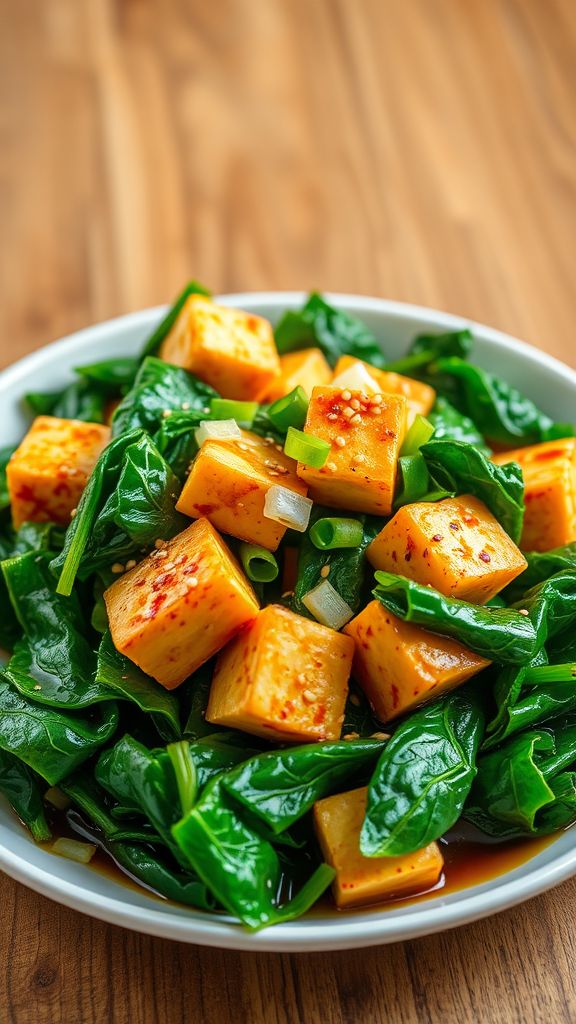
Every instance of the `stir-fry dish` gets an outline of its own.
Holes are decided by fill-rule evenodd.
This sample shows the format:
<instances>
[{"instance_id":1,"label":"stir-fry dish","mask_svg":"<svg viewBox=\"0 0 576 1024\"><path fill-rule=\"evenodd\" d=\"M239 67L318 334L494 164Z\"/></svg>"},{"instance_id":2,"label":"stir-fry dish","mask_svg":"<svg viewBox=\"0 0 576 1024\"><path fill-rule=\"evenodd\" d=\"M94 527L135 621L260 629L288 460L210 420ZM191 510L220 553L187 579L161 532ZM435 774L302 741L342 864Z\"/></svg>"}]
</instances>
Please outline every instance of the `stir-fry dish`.
<instances>
[{"instance_id":1,"label":"stir-fry dish","mask_svg":"<svg viewBox=\"0 0 576 1024\"><path fill-rule=\"evenodd\" d=\"M227 913L254 930L303 915L329 888L342 910L412 896L442 884L446 833L464 821L493 841L545 836L576 821L576 445L573 426L555 423L509 383L469 361L474 339L468 330L417 337L404 357L393 362L364 324L313 293L300 310L287 312L275 327L262 317L216 304L205 289L191 282L144 346L141 358L119 357L76 368L76 380L59 392L25 395L32 422L18 446L0 452L0 642L7 655L0 677L0 789L33 837L55 853L88 863L98 847L147 890L206 912Z\"/></svg>"}]
</instances>

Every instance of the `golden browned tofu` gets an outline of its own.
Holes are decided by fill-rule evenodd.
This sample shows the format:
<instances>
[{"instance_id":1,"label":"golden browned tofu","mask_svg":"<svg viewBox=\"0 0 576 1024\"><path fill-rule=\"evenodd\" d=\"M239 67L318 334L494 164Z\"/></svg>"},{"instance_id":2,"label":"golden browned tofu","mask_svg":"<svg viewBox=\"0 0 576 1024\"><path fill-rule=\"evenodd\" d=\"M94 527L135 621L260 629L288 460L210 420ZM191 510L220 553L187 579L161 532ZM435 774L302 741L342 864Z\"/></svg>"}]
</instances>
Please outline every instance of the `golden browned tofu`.
<instances>
[{"instance_id":1,"label":"golden browned tofu","mask_svg":"<svg viewBox=\"0 0 576 1024\"><path fill-rule=\"evenodd\" d=\"M352 674L364 691L379 718L386 722L433 698L460 685L491 663L474 653L453 639L436 635L394 616L378 600L374 600L343 628L345 632L356 641Z\"/></svg>"},{"instance_id":2,"label":"golden browned tofu","mask_svg":"<svg viewBox=\"0 0 576 1024\"><path fill-rule=\"evenodd\" d=\"M392 507L399 452L406 432L407 403L403 396L373 394L369 396L363 393L332 387L313 388L304 431L331 444L331 450L324 466L320 470L298 463L298 475L309 485L311 498L320 503L339 508L379 515L388 515Z\"/></svg>"},{"instance_id":3,"label":"golden browned tofu","mask_svg":"<svg viewBox=\"0 0 576 1024\"><path fill-rule=\"evenodd\" d=\"M476 603L486 603L526 568L526 559L484 504L473 496L462 496L434 502L420 502L403 506L384 527L367 549L367 556L374 568L399 574L424 585L430 585L445 595Z\"/></svg>"},{"instance_id":4,"label":"golden browned tofu","mask_svg":"<svg viewBox=\"0 0 576 1024\"><path fill-rule=\"evenodd\" d=\"M350 638L296 614L281 606L269 605L261 611L251 625L235 638L218 659L206 714L206 721L239 729L278 742L301 742L339 739L341 731L354 646Z\"/></svg>"},{"instance_id":5,"label":"golden browned tofu","mask_svg":"<svg viewBox=\"0 0 576 1024\"><path fill-rule=\"evenodd\" d=\"M225 398L241 400L259 400L280 373L280 364L270 323L265 319L250 313L218 305L204 296L190 295L173 327L160 348L160 358L186 369L214 388Z\"/></svg>"},{"instance_id":6,"label":"golden browned tofu","mask_svg":"<svg viewBox=\"0 0 576 1024\"><path fill-rule=\"evenodd\" d=\"M513 461L519 463L522 469L525 483L525 514L521 545L524 551L546 551L576 541L576 438L565 438L494 455L493 460L498 466Z\"/></svg>"},{"instance_id":7,"label":"golden browned tofu","mask_svg":"<svg viewBox=\"0 0 576 1024\"><path fill-rule=\"evenodd\" d=\"M316 348L311 348L289 353L280 357L280 373L266 393L264 401L272 402L286 395L298 386L302 387L309 397L313 387L331 383L332 377L332 371L320 349Z\"/></svg>"},{"instance_id":8,"label":"golden browned tofu","mask_svg":"<svg viewBox=\"0 0 576 1024\"><path fill-rule=\"evenodd\" d=\"M406 398L408 407L408 427L412 424L415 416L419 414L425 416L429 413L433 406L436 398L436 392L431 386L400 374L390 371L382 370L352 356L344 355L339 358L334 371L334 379L358 363L363 366L379 387L383 394L391 394L402 395Z\"/></svg>"},{"instance_id":9,"label":"golden browned tofu","mask_svg":"<svg viewBox=\"0 0 576 1024\"><path fill-rule=\"evenodd\" d=\"M364 857L360 851L360 837L367 801L367 788L364 787L318 800L314 806L315 831L325 860L336 872L333 887L334 898L338 907L342 909L396 899L429 890L439 881L443 868L443 858L438 844L434 842L418 852L397 857Z\"/></svg>"},{"instance_id":10,"label":"golden browned tofu","mask_svg":"<svg viewBox=\"0 0 576 1024\"><path fill-rule=\"evenodd\" d=\"M252 588L225 544L207 519L200 519L145 559L135 568L113 583L104 595L113 642L119 651L168 689L176 688L202 664L215 654L245 625L256 617L259 605Z\"/></svg>"},{"instance_id":11,"label":"golden browned tofu","mask_svg":"<svg viewBox=\"0 0 576 1024\"><path fill-rule=\"evenodd\" d=\"M7 479L14 525L16 529L24 522L53 522L68 526L72 512L77 506L88 479L101 453L110 440L110 427L99 424L40 415L34 422L7 465Z\"/></svg>"},{"instance_id":12,"label":"golden browned tofu","mask_svg":"<svg viewBox=\"0 0 576 1024\"><path fill-rule=\"evenodd\" d=\"M218 529L239 539L261 545L275 551L286 531L286 527L264 515L264 506L267 493L271 486L278 485L305 496L307 492L306 484L297 476L295 461L287 456L273 444L254 434L245 431L241 439L206 441L196 457L177 504L178 510L192 517L206 516Z\"/></svg>"}]
</instances>

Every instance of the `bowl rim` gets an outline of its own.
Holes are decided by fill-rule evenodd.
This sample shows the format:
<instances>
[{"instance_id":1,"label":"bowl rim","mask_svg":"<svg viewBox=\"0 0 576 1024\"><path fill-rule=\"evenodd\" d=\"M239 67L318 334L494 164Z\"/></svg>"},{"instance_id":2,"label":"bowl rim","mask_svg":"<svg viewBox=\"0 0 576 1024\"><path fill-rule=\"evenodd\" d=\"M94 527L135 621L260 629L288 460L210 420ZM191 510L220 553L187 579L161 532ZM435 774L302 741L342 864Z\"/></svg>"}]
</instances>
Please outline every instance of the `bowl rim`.
<instances>
[{"instance_id":1,"label":"bowl rim","mask_svg":"<svg viewBox=\"0 0 576 1024\"><path fill-rule=\"evenodd\" d=\"M390 917L388 912L319 920L312 916L251 934L229 918L205 914L189 909L189 913L155 909L154 902L142 907L119 898L106 896L23 859L9 844L8 829L0 823L0 869L29 888L64 905L104 921L155 936L215 947L252 951L297 952L346 949L406 940L465 924L513 906L543 892L576 874L576 844L547 864L532 866L530 860L523 863L521 877L508 878L510 871L494 878L492 890L474 893L474 887L458 902L442 904L440 900L423 901L421 905L411 905L409 915ZM425 320L430 326L447 329L472 328L485 342L535 361L566 380L576 390L576 372L559 360L510 335L466 318L423 306L372 297L325 292L327 299L350 312L373 313L386 319ZM0 373L0 390L9 389L54 360L74 353L81 344L95 343L118 330L143 329L153 326L169 307L158 306L104 321L70 334L23 357ZM231 307L294 308L303 302L306 292L267 291L234 293L216 296L216 300Z\"/></svg>"}]
</instances>

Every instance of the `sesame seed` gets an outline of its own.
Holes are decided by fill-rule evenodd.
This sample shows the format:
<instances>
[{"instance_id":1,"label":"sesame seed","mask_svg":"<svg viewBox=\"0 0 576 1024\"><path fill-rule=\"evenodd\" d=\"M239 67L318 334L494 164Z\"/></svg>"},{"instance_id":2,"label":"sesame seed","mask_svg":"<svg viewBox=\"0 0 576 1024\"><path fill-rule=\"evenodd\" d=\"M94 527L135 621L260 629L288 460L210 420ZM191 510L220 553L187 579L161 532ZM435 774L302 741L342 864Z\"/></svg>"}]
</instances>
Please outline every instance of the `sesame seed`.
<instances>
[{"instance_id":1,"label":"sesame seed","mask_svg":"<svg viewBox=\"0 0 576 1024\"><path fill-rule=\"evenodd\" d=\"M338 415L336 413L332 412L326 415L327 420L334 422L338 419Z\"/></svg>"},{"instance_id":2,"label":"sesame seed","mask_svg":"<svg viewBox=\"0 0 576 1024\"><path fill-rule=\"evenodd\" d=\"M240 450L244 451L248 451L249 450L249 446L243 442L237 442L237 446Z\"/></svg>"},{"instance_id":3,"label":"sesame seed","mask_svg":"<svg viewBox=\"0 0 576 1024\"><path fill-rule=\"evenodd\" d=\"M344 741L348 741L355 740L360 738L358 733L356 732L351 732L346 734L342 737Z\"/></svg>"},{"instance_id":4,"label":"sesame seed","mask_svg":"<svg viewBox=\"0 0 576 1024\"><path fill-rule=\"evenodd\" d=\"M186 411L190 409L190 403L186 402L182 402L184 403L181 403L181 409L184 411Z\"/></svg>"},{"instance_id":5,"label":"sesame seed","mask_svg":"<svg viewBox=\"0 0 576 1024\"><path fill-rule=\"evenodd\" d=\"M154 547L158 550L164 549L167 545L167 542L161 538L157 538L154 542Z\"/></svg>"},{"instance_id":6,"label":"sesame seed","mask_svg":"<svg viewBox=\"0 0 576 1024\"><path fill-rule=\"evenodd\" d=\"M329 576L330 570L330 565L326 565L321 568L320 572L320 576L323 578L327 578Z\"/></svg>"},{"instance_id":7,"label":"sesame seed","mask_svg":"<svg viewBox=\"0 0 576 1024\"><path fill-rule=\"evenodd\" d=\"M239 502L236 503L236 507L239 508L244 508L245 506L245 504L244 503L239 501Z\"/></svg>"},{"instance_id":8,"label":"sesame seed","mask_svg":"<svg viewBox=\"0 0 576 1024\"><path fill-rule=\"evenodd\" d=\"M168 557L168 552L165 550L158 550L152 553L156 558L160 559L164 559Z\"/></svg>"},{"instance_id":9,"label":"sesame seed","mask_svg":"<svg viewBox=\"0 0 576 1024\"><path fill-rule=\"evenodd\" d=\"M305 673L300 672L297 676L297 682L302 685L306 683L306 677Z\"/></svg>"},{"instance_id":10,"label":"sesame seed","mask_svg":"<svg viewBox=\"0 0 576 1024\"><path fill-rule=\"evenodd\" d=\"M304 690L302 695L303 699L307 704L312 704L316 702L317 696L315 692L311 690L307 689L308 690Z\"/></svg>"},{"instance_id":11,"label":"sesame seed","mask_svg":"<svg viewBox=\"0 0 576 1024\"><path fill-rule=\"evenodd\" d=\"M72 520L77 514L77 508L73 508L70 513L70 516Z\"/></svg>"},{"instance_id":12,"label":"sesame seed","mask_svg":"<svg viewBox=\"0 0 576 1024\"><path fill-rule=\"evenodd\" d=\"M275 449L279 452L282 452L283 450L283 446L277 443L274 445Z\"/></svg>"},{"instance_id":13,"label":"sesame seed","mask_svg":"<svg viewBox=\"0 0 576 1024\"><path fill-rule=\"evenodd\" d=\"M350 391L350 390L347 389L343 391L342 390L340 398L341 397L343 401L347 402L351 400L352 395Z\"/></svg>"},{"instance_id":14,"label":"sesame seed","mask_svg":"<svg viewBox=\"0 0 576 1024\"><path fill-rule=\"evenodd\" d=\"M133 569L136 565L137 563L135 559L131 559L127 561L126 565L126 569L129 570Z\"/></svg>"},{"instance_id":15,"label":"sesame seed","mask_svg":"<svg viewBox=\"0 0 576 1024\"><path fill-rule=\"evenodd\" d=\"M207 416L210 412L210 407L206 406L207 407L203 407L203 411Z\"/></svg>"},{"instance_id":16,"label":"sesame seed","mask_svg":"<svg viewBox=\"0 0 576 1024\"><path fill-rule=\"evenodd\" d=\"M187 584L189 589L194 589L198 586L199 582L197 577L193 576L188 579Z\"/></svg>"},{"instance_id":17,"label":"sesame seed","mask_svg":"<svg viewBox=\"0 0 576 1024\"><path fill-rule=\"evenodd\" d=\"M361 408L360 401L357 399L353 399L350 401L350 405L353 410L357 411Z\"/></svg>"},{"instance_id":18,"label":"sesame seed","mask_svg":"<svg viewBox=\"0 0 576 1024\"><path fill-rule=\"evenodd\" d=\"M346 446L346 442L345 438L340 435L338 435L334 440L334 442L337 446L342 448Z\"/></svg>"},{"instance_id":19,"label":"sesame seed","mask_svg":"<svg viewBox=\"0 0 576 1024\"><path fill-rule=\"evenodd\" d=\"M337 469L337 465L333 462L327 462L325 465L326 470L330 472L336 472Z\"/></svg>"},{"instance_id":20,"label":"sesame seed","mask_svg":"<svg viewBox=\"0 0 576 1024\"><path fill-rule=\"evenodd\" d=\"M357 413L352 417L351 422L352 424L359 425L363 423L362 416L358 413Z\"/></svg>"},{"instance_id":21,"label":"sesame seed","mask_svg":"<svg viewBox=\"0 0 576 1024\"><path fill-rule=\"evenodd\" d=\"M282 598L286 598L290 597L294 595L294 591L293 590L289 590L284 592L283 592L281 596Z\"/></svg>"},{"instance_id":22,"label":"sesame seed","mask_svg":"<svg viewBox=\"0 0 576 1024\"><path fill-rule=\"evenodd\" d=\"M529 611L527 609L523 608L524 609L519 609L519 613L525 616L527 616L529 615Z\"/></svg>"},{"instance_id":23,"label":"sesame seed","mask_svg":"<svg viewBox=\"0 0 576 1024\"><path fill-rule=\"evenodd\" d=\"M352 462L354 464L362 464L366 462L366 457L363 453L359 453L353 457Z\"/></svg>"},{"instance_id":24,"label":"sesame seed","mask_svg":"<svg viewBox=\"0 0 576 1024\"><path fill-rule=\"evenodd\" d=\"M372 415L381 415L382 411L381 407L378 405L371 405L370 407L370 411Z\"/></svg>"},{"instance_id":25,"label":"sesame seed","mask_svg":"<svg viewBox=\"0 0 576 1024\"><path fill-rule=\"evenodd\" d=\"M354 411L351 406L346 406L343 410L343 414L346 419L351 419L354 414Z\"/></svg>"},{"instance_id":26,"label":"sesame seed","mask_svg":"<svg viewBox=\"0 0 576 1024\"><path fill-rule=\"evenodd\" d=\"M116 574L120 574L124 572L125 568L123 564L119 563L116 563L112 564L111 569L112 573Z\"/></svg>"},{"instance_id":27,"label":"sesame seed","mask_svg":"<svg viewBox=\"0 0 576 1024\"><path fill-rule=\"evenodd\" d=\"M42 688L40 684L37 684L33 686L34 691L41 691Z\"/></svg>"},{"instance_id":28,"label":"sesame seed","mask_svg":"<svg viewBox=\"0 0 576 1024\"><path fill-rule=\"evenodd\" d=\"M371 738L372 738L380 740L387 740L390 738L390 734L387 734L383 732L373 732L375 733L371 734Z\"/></svg>"},{"instance_id":29,"label":"sesame seed","mask_svg":"<svg viewBox=\"0 0 576 1024\"><path fill-rule=\"evenodd\" d=\"M164 418L168 418L171 414L171 410L167 409L164 409L162 413L162 417Z\"/></svg>"},{"instance_id":30,"label":"sesame seed","mask_svg":"<svg viewBox=\"0 0 576 1024\"><path fill-rule=\"evenodd\" d=\"M383 399L382 394L378 393L371 397L370 402L371 405L379 405L382 403Z\"/></svg>"},{"instance_id":31,"label":"sesame seed","mask_svg":"<svg viewBox=\"0 0 576 1024\"><path fill-rule=\"evenodd\" d=\"M278 471L274 469L269 469L268 472L269 476L276 477L278 477L280 475Z\"/></svg>"},{"instance_id":32,"label":"sesame seed","mask_svg":"<svg viewBox=\"0 0 576 1024\"><path fill-rule=\"evenodd\" d=\"M273 445L275 442L274 438L271 436L267 436L263 439L263 443L269 446L269 445Z\"/></svg>"}]
</instances>

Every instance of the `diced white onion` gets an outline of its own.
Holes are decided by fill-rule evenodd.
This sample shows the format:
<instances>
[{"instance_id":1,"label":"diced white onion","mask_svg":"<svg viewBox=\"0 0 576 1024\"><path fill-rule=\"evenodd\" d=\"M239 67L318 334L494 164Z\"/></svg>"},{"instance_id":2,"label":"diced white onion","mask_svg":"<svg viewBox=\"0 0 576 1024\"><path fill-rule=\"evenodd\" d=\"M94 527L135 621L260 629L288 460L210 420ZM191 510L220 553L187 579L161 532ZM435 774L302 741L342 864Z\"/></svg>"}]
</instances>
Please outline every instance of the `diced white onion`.
<instances>
[{"instance_id":1,"label":"diced white onion","mask_svg":"<svg viewBox=\"0 0 576 1024\"><path fill-rule=\"evenodd\" d=\"M324 579L302 598L303 604L320 623L335 630L339 630L353 617L354 612L328 580Z\"/></svg>"},{"instance_id":2,"label":"diced white onion","mask_svg":"<svg viewBox=\"0 0 576 1024\"><path fill-rule=\"evenodd\" d=\"M361 361L355 362L335 377L332 382L332 386L353 391L359 391L369 394L381 393L382 389L368 371Z\"/></svg>"},{"instance_id":3,"label":"diced white onion","mask_svg":"<svg viewBox=\"0 0 576 1024\"><path fill-rule=\"evenodd\" d=\"M52 852L71 860L88 865L96 852L97 848L95 845L64 837L61 837L52 844Z\"/></svg>"},{"instance_id":4,"label":"diced white onion","mask_svg":"<svg viewBox=\"0 0 576 1024\"><path fill-rule=\"evenodd\" d=\"M264 516L299 532L305 532L308 526L313 503L312 500L288 488L278 485L272 485L266 493L264 507Z\"/></svg>"},{"instance_id":5,"label":"diced white onion","mask_svg":"<svg viewBox=\"0 0 576 1024\"><path fill-rule=\"evenodd\" d=\"M62 790L55 786L49 788L44 795L44 800L60 811L64 811L70 806L71 802L69 798Z\"/></svg>"},{"instance_id":6,"label":"diced white onion","mask_svg":"<svg viewBox=\"0 0 576 1024\"><path fill-rule=\"evenodd\" d=\"M200 448L208 440L219 440L240 439L242 435L240 428L235 419L228 419L224 420L211 420L201 421L198 428L195 431L195 438Z\"/></svg>"}]
</instances>

